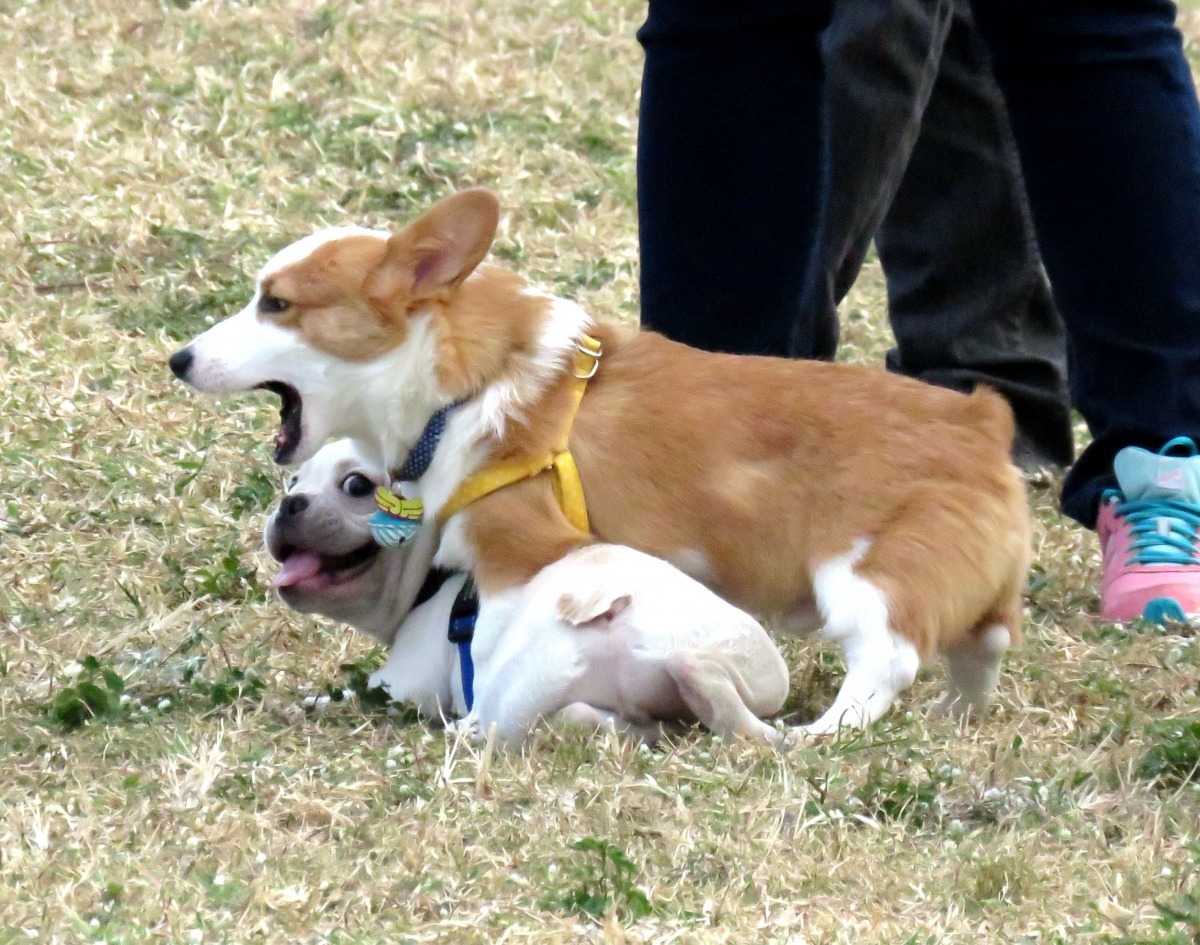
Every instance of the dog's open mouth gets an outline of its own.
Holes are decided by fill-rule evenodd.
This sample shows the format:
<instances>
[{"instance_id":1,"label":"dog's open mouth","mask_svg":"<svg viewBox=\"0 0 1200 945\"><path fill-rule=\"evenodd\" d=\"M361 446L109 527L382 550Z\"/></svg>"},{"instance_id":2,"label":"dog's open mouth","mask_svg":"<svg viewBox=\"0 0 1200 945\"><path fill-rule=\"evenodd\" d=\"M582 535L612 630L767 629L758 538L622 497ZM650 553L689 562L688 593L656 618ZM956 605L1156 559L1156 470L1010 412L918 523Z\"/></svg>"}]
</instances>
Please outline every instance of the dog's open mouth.
<instances>
[{"instance_id":1,"label":"dog's open mouth","mask_svg":"<svg viewBox=\"0 0 1200 945\"><path fill-rule=\"evenodd\" d=\"M279 556L282 566L273 583L281 592L290 589L315 591L343 584L365 573L381 550L379 545L372 541L355 550L341 555L326 555L286 545L280 549Z\"/></svg>"},{"instance_id":2,"label":"dog's open mouth","mask_svg":"<svg viewBox=\"0 0 1200 945\"><path fill-rule=\"evenodd\" d=\"M302 399L298 390L291 385L278 381L271 381L258 385L258 388L267 390L279 395L281 399L280 414L280 430L276 437L274 459L277 464L287 464L295 453L302 437Z\"/></svg>"}]
</instances>

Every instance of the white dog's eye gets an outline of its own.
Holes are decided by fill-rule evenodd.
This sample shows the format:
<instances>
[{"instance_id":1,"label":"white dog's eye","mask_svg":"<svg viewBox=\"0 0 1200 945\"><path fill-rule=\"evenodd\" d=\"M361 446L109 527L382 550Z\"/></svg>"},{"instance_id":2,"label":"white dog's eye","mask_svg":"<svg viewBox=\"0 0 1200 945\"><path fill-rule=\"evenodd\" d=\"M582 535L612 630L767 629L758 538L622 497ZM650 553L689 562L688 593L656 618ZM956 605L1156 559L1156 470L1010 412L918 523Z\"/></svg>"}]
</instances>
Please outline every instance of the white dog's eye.
<instances>
[{"instance_id":1,"label":"white dog's eye","mask_svg":"<svg viewBox=\"0 0 1200 945\"><path fill-rule=\"evenodd\" d=\"M259 310L264 312L273 313L277 313L282 312L289 308L290 302L272 295L263 295L259 301Z\"/></svg>"},{"instance_id":2,"label":"white dog's eye","mask_svg":"<svg viewBox=\"0 0 1200 945\"><path fill-rule=\"evenodd\" d=\"M364 475L357 473L352 473L343 480L341 487L344 493L355 498L362 498L373 494L376 488L374 482Z\"/></svg>"}]
</instances>

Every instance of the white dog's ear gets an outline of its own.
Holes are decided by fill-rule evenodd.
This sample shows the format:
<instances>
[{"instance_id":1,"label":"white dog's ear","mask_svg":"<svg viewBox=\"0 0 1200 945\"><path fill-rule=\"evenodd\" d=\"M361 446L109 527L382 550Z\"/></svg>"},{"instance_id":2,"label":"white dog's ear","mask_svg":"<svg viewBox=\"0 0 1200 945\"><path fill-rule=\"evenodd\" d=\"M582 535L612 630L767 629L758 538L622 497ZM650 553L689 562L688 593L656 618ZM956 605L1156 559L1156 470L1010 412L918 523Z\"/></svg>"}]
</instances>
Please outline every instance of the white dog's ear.
<instances>
[{"instance_id":1,"label":"white dog's ear","mask_svg":"<svg viewBox=\"0 0 1200 945\"><path fill-rule=\"evenodd\" d=\"M479 265L491 247L499 221L499 201L490 191L474 187L439 201L422 216L389 238L385 257L367 277L364 287L365 294L377 306L393 308L397 305L429 299L457 286Z\"/></svg>"},{"instance_id":2,"label":"white dog's ear","mask_svg":"<svg viewBox=\"0 0 1200 945\"><path fill-rule=\"evenodd\" d=\"M580 626L600 620L612 621L632 604L632 596L628 593L621 593L612 589L600 588L585 594L570 592L561 595L557 604L557 611L559 618L574 626Z\"/></svg>"}]
</instances>

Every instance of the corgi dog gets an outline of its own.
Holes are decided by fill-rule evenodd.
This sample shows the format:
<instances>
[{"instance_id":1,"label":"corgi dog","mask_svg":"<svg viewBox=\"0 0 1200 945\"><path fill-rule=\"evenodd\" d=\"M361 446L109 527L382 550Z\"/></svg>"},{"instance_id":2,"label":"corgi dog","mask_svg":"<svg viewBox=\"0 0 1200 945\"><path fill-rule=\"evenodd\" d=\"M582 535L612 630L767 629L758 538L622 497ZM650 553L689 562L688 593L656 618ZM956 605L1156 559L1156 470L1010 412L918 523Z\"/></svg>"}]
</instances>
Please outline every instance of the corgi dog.
<instances>
[{"instance_id":1,"label":"corgi dog","mask_svg":"<svg viewBox=\"0 0 1200 945\"><path fill-rule=\"evenodd\" d=\"M499 222L499 201L486 190L472 189L448 197L396 233L345 227L322 230L281 250L262 268L248 306L199 335L169 360L175 374L201 392L226 393L265 387L283 400L274 458L283 464L308 459L331 436L350 436L365 444L384 467L396 471L414 451L432 456L409 489L444 527L436 563L473 572L484 604L478 632L503 625L515 612L523 590L543 569L591 542L625 545L669 562L731 602L786 631L816 630L842 649L847 672L832 706L795 738L866 726L886 712L926 660L942 653L949 666L945 707L972 714L987 706L1005 649L1019 637L1030 541L1027 502L1021 477L1009 458L1014 423L1004 399L984 388L967 396L867 367L701 352L651 333L600 322L576 304L532 287L517 274L485 261ZM558 459L570 456L587 514L568 514ZM530 474L461 500L482 475L516 464Z\"/></svg>"}]
</instances>

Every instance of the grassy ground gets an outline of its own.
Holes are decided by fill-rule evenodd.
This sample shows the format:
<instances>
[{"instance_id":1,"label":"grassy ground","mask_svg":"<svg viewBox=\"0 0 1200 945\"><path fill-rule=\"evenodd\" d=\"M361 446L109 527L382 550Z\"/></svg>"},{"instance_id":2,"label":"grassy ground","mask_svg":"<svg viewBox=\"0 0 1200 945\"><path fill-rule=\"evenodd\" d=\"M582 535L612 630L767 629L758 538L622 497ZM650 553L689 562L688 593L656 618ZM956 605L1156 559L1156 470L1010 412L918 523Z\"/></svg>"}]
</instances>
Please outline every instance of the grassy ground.
<instances>
[{"instance_id":1,"label":"grassy ground","mask_svg":"<svg viewBox=\"0 0 1200 945\"><path fill-rule=\"evenodd\" d=\"M249 276L270 251L321 224L348 221L387 226L462 184L491 184L509 208L497 250L519 270L611 318L636 317L633 153L642 5L634 0L369 0L348 4L77 0L66 4L0 3L0 516L5 571L0 599L0 942L472 941L1192 943L1200 933L1197 760L1200 756L1200 641L1188 631L1106 625L1095 618L1095 540L1055 515L1053 481L1031 484L1038 555L1028 602L1028 642L1008 659L995 713L965 732L929 712L941 675L929 671L885 724L860 741L784 751L721 746L699 733L660 753L600 739L541 734L524 753L487 757L409 719L345 703L311 715L303 696L351 680L380 655L342 629L291 614L268 596L258 529L281 480L268 458L274 408L254 396L215 406L173 384L163 361L180 340L245 300ZM887 342L879 271L871 267L847 304L847 357L877 363ZM834 654L788 643L796 714L810 717L838 679Z\"/></svg>"}]
</instances>

